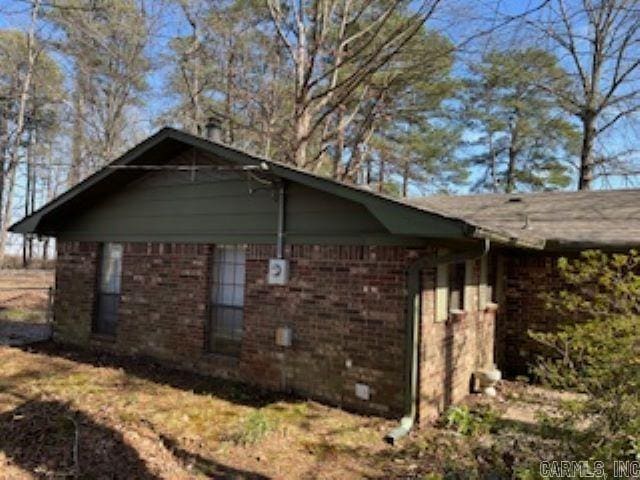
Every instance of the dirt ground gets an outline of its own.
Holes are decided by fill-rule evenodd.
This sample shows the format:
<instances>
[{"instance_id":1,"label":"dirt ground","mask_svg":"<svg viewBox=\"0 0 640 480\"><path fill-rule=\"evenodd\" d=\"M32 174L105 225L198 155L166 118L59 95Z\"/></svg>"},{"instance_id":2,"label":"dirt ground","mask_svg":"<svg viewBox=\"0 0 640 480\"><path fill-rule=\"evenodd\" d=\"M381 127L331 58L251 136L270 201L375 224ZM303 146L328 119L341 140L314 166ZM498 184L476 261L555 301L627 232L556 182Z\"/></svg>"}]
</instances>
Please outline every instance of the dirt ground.
<instances>
[{"instance_id":1,"label":"dirt ground","mask_svg":"<svg viewBox=\"0 0 640 480\"><path fill-rule=\"evenodd\" d=\"M269 394L240 384L176 371L142 360L83 352L46 343L26 348L0 347L0 479L93 478L151 479L244 478L261 479L356 478L523 478L518 472L535 467L536 462L553 454L554 440L535 425L535 411L553 402L553 394L520 384L502 382L498 399L470 396L469 408L489 408L493 417L486 431L467 436L446 425L421 428L394 448L383 442L383 435L395 425L394 421L352 414L304 399Z\"/></svg>"},{"instance_id":2,"label":"dirt ground","mask_svg":"<svg viewBox=\"0 0 640 480\"><path fill-rule=\"evenodd\" d=\"M470 396L456 425L447 424L447 414L439 426L423 426L393 448L383 441L384 434L396 425L395 421L352 414L305 399L269 394L240 384L167 369L149 361L73 350L47 342L18 348L0 346L0 480L64 478L128 479L289 479L422 478L427 479L534 478L539 460L552 458L556 451L556 438L538 422L540 414L552 415L565 395L520 383L500 382L498 398ZM0 325L37 324L47 306L46 288L53 284L53 272L34 270L0 271ZM42 287L42 290L18 290L22 287ZM470 423L472 432L461 433Z\"/></svg>"}]
</instances>

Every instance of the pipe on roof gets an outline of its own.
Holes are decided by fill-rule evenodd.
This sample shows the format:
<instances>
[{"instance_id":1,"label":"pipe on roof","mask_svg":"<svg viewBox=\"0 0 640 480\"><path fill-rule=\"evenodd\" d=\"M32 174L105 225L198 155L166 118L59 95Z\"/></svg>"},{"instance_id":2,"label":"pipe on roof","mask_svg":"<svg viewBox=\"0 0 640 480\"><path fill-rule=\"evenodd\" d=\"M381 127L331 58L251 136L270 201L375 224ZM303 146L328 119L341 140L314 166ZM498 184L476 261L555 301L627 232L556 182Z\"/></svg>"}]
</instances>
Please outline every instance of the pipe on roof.
<instances>
[{"instance_id":1,"label":"pipe on roof","mask_svg":"<svg viewBox=\"0 0 640 480\"><path fill-rule=\"evenodd\" d=\"M389 432L383 439L392 446L409 433L415 424L417 411L418 391L419 335L419 330L421 318L421 271L426 268L432 268L441 265L477 259L487 254L490 249L490 242L489 238L484 238L481 247L466 251L439 256L422 257L418 259L408 267L408 311L406 318L405 375L405 395L404 404L405 414L400 420L398 426Z\"/></svg>"}]
</instances>

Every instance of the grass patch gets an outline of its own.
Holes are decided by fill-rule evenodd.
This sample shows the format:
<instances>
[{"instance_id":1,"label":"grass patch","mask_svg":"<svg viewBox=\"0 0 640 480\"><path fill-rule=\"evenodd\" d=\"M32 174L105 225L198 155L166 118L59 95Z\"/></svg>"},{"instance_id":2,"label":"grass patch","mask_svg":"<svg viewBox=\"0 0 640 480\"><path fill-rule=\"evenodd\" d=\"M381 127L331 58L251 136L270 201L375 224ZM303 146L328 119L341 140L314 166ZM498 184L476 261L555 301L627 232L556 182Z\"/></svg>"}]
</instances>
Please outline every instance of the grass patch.
<instances>
[{"instance_id":1,"label":"grass patch","mask_svg":"<svg viewBox=\"0 0 640 480\"><path fill-rule=\"evenodd\" d=\"M237 428L229 434L228 439L235 444L244 446L253 445L263 440L266 435L277 427L277 422L272 419L262 410L254 410L242 420Z\"/></svg>"},{"instance_id":2,"label":"grass patch","mask_svg":"<svg viewBox=\"0 0 640 480\"><path fill-rule=\"evenodd\" d=\"M0 320L15 322L36 323L44 323L46 320L46 311L38 310L32 310L21 308L6 308L4 309L0 309Z\"/></svg>"}]
</instances>

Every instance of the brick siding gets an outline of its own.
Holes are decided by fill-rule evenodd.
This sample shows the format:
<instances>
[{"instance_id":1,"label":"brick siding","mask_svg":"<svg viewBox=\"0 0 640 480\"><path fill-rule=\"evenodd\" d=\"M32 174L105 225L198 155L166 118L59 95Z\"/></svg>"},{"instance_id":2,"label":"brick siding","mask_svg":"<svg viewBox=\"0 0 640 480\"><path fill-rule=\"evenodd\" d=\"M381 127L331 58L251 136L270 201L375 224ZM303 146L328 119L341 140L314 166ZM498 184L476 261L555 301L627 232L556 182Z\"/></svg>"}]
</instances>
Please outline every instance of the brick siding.
<instances>
[{"instance_id":1,"label":"brick siding","mask_svg":"<svg viewBox=\"0 0 640 480\"><path fill-rule=\"evenodd\" d=\"M545 307L544 293L562 290L565 286L558 273L557 262L559 255L552 254L517 252L500 255L504 266L503 275L503 292L501 301L503 305L498 316L496 329L497 357L498 366L506 376L527 375L537 356L543 353L543 348L527 334L529 329L540 331L553 331L558 322L556 316Z\"/></svg>"},{"instance_id":2,"label":"brick siding","mask_svg":"<svg viewBox=\"0 0 640 480\"><path fill-rule=\"evenodd\" d=\"M471 390L474 371L479 368L493 367L494 362L495 306L489 306L483 311L478 310L479 301L477 288L469 289L469 305L465 305L465 314L440 322L435 322L435 290L436 268L422 272L422 312L420 377L421 389L419 408L419 417L422 423L433 421L449 406L462 400ZM472 283L477 285L479 276L479 260L473 263Z\"/></svg>"},{"instance_id":3,"label":"brick siding","mask_svg":"<svg viewBox=\"0 0 640 480\"><path fill-rule=\"evenodd\" d=\"M121 300L116 338L99 337L91 333L100 244L87 242L58 242L54 337L58 341L134 355L148 356L184 369L241 380L270 389L288 391L353 410L393 417L403 415L407 266L417 258L430 252L401 247L288 245L284 254L290 261L290 280L286 286L267 285L268 259L275 256L275 247L268 245L251 245L247 247L244 334L239 358L222 357L206 352L206 331L213 246L190 244L124 243ZM476 311L457 324L434 324L428 310L433 294L434 271L425 273L425 300L421 377L424 403L432 402L442 406L467 394L472 371L484 355L492 356L493 346L491 320L481 320ZM275 330L281 326L290 326L293 331L293 344L290 348L275 345ZM372 393L369 401L358 399L354 393L357 381L369 385ZM453 343L461 360L445 367L448 344Z\"/></svg>"}]
</instances>

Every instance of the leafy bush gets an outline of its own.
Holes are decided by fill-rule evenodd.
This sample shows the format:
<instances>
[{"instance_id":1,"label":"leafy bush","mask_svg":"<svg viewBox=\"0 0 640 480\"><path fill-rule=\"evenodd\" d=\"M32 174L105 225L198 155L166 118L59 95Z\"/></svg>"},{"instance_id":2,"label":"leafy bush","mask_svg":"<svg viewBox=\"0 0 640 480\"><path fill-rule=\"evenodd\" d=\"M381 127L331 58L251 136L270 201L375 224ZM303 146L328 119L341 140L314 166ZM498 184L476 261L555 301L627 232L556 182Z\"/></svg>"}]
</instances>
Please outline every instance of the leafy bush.
<instances>
[{"instance_id":1,"label":"leafy bush","mask_svg":"<svg viewBox=\"0 0 640 480\"><path fill-rule=\"evenodd\" d=\"M572 261L562 259L558 264L561 277L566 284L566 289L549 294L546 306L558 315L558 330L553 332L529 332L532 337L550 350L554 354L540 359L533 371L542 381L553 387L572 390L585 394L584 399L563 403L561 418L545 420L568 432L566 446L582 458L606 460L635 457L640 436L640 257L635 250L625 254L608 255L599 251L583 252L580 258Z\"/></svg>"},{"instance_id":2,"label":"leafy bush","mask_svg":"<svg viewBox=\"0 0 640 480\"><path fill-rule=\"evenodd\" d=\"M465 406L455 406L448 409L445 415L447 427L454 430L463 435L470 436L489 432L496 422L498 417L494 411L487 407L472 410Z\"/></svg>"}]
</instances>

